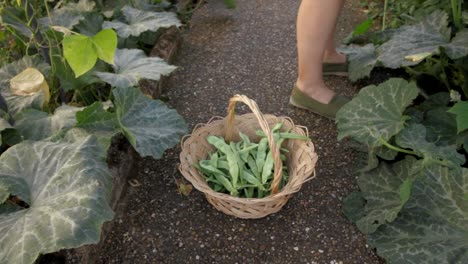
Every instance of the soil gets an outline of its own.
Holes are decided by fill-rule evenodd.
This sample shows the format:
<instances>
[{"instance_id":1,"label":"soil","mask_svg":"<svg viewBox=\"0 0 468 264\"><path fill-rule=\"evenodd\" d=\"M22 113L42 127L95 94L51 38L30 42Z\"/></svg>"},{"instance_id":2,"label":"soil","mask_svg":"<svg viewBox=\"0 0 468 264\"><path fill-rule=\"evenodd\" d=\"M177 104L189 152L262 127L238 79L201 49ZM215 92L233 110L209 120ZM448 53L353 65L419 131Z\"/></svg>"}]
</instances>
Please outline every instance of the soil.
<instances>
[{"instance_id":1,"label":"soil","mask_svg":"<svg viewBox=\"0 0 468 264\"><path fill-rule=\"evenodd\" d=\"M244 94L255 100L263 112L291 117L296 123L307 127L315 145L319 158L316 170L316 178L304 184L301 190L293 196L280 212L258 220L242 220L216 211L196 189L188 197L179 193L175 181L183 177L178 171L180 147L171 148L160 160L145 158L138 161L138 168L131 177L131 182L120 205L125 210L115 216L113 228L101 245L100 263L340 263L384 263L366 243L365 237L342 214L342 201L348 194L357 189L356 178L353 172L355 154L346 141L337 141L336 125L332 121L288 105L289 95L296 76L295 19L300 0L237 0L237 9L226 9L221 0L212 0L194 14L184 34L184 42L175 65L179 67L169 80L167 88L168 105L176 109L186 120L191 130L197 123L206 123L212 116L225 116L228 100L233 94ZM359 0L348 0L339 21L337 39L343 39L365 16L359 8ZM341 77L326 77L326 83L339 93L351 96L360 88ZM239 114L247 111L246 107L239 107Z\"/></svg>"}]
</instances>

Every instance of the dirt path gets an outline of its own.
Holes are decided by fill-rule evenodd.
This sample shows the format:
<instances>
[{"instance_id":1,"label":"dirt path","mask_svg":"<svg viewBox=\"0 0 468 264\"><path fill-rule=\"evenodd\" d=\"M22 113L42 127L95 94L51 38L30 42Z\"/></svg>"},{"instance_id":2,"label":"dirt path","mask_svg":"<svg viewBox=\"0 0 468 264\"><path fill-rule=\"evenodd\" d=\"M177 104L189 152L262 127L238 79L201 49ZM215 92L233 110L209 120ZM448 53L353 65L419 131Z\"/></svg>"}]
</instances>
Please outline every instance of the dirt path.
<instances>
[{"instance_id":1,"label":"dirt path","mask_svg":"<svg viewBox=\"0 0 468 264\"><path fill-rule=\"evenodd\" d=\"M336 126L328 120L288 105L289 94L296 75L295 21L299 0L239 0L237 9L227 11L220 0L210 0L192 19L177 64L180 68L171 78L168 89L169 103L185 117L191 129L195 124L206 122L213 116L224 116L229 98L236 93L243 94L255 99L263 112L289 116L297 123L308 127L319 155L316 178L305 184L280 212L260 220L240 220L220 213L211 207L200 192L195 191L188 197L179 195L173 179L182 177L177 170L179 147L169 151L162 160L143 159L134 177L142 186L128 188L125 214L116 216L114 230L105 242L102 263L361 263L383 263L367 246L364 237L342 214L342 199L356 187L355 177L350 173L354 155L344 142L336 142ZM358 9L358 0L348 1L338 26L339 38L343 38L364 16ZM357 91L345 78L330 77L325 81L339 92L351 96Z\"/></svg>"}]
</instances>

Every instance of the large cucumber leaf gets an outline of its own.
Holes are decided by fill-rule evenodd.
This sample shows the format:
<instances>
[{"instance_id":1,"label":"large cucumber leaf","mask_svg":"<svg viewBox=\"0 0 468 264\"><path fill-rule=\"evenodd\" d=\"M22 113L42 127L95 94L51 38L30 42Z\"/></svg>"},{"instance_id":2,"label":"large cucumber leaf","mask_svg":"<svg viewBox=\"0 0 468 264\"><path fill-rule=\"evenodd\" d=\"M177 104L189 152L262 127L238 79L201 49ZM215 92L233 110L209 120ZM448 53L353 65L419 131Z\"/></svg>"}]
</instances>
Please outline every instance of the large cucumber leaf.
<instances>
[{"instance_id":1,"label":"large cucumber leaf","mask_svg":"<svg viewBox=\"0 0 468 264\"><path fill-rule=\"evenodd\" d=\"M101 72L96 72L96 74L99 78L115 87L123 88L133 86L137 86L140 79L160 80L161 75L169 75L176 67L167 64L163 59L155 57L147 57L142 50L132 49L121 49L116 51L114 62L115 62L114 69L115 73Z\"/></svg>"},{"instance_id":2,"label":"large cucumber leaf","mask_svg":"<svg viewBox=\"0 0 468 264\"><path fill-rule=\"evenodd\" d=\"M84 129L90 133L97 137L103 148L107 150L110 145L113 136L120 131L118 123L116 118L116 114L109 112L105 110L102 102L96 102L91 105L85 108L81 111L77 112L76 116L77 122L76 127Z\"/></svg>"},{"instance_id":3,"label":"large cucumber leaf","mask_svg":"<svg viewBox=\"0 0 468 264\"><path fill-rule=\"evenodd\" d=\"M44 91L42 89L35 93L29 96L21 96L13 94L10 89L10 80L17 75L25 70L25 69L30 67L39 70L47 79L47 75L50 69L50 66L36 58L26 56L19 60L4 66L0 70L0 93L3 97L7 103L8 107L8 112L13 115L22 110L28 108L42 109L43 104L46 100L46 96Z\"/></svg>"},{"instance_id":4,"label":"large cucumber leaf","mask_svg":"<svg viewBox=\"0 0 468 264\"><path fill-rule=\"evenodd\" d=\"M127 24L116 20L111 22L107 21L103 22L103 28L115 28L119 36L123 38L127 38L131 36L138 36L142 33L146 31L152 31L154 32L161 28L173 26L180 26L181 24L179 20L174 12L157 12L145 11L133 8L129 6L122 7L122 13L124 14Z\"/></svg>"},{"instance_id":5,"label":"large cucumber leaf","mask_svg":"<svg viewBox=\"0 0 468 264\"><path fill-rule=\"evenodd\" d=\"M458 59L463 57L467 55L468 53L468 29L466 28L461 31L457 33L450 43L444 46L446 50L447 55L452 59Z\"/></svg>"},{"instance_id":6,"label":"large cucumber leaf","mask_svg":"<svg viewBox=\"0 0 468 264\"><path fill-rule=\"evenodd\" d=\"M453 59L459 58L468 54L468 30L464 30L458 33L456 37L451 41L450 36L451 32L448 26L448 16L443 10L437 10L422 21L416 24L401 27L392 35L391 39L380 46L377 50L378 56L377 60L381 62L385 66L391 68L398 68L404 66L416 65L425 58L432 55L440 53L440 47L446 48L448 55Z\"/></svg>"},{"instance_id":7,"label":"large cucumber leaf","mask_svg":"<svg viewBox=\"0 0 468 264\"><path fill-rule=\"evenodd\" d=\"M181 136L187 132L187 125L181 116L175 110L168 108L161 100L153 100L143 95L139 89L130 87L125 88L116 88L113 92L118 124L126 137L139 154L144 157L151 156L157 159L161 157L165 150L172 147L178 143Z\"/></svg>"},{"instance_id":8,"label":"large cucumber leaf","mask_svg":"<svg viewBox=\"0 0 468 264\"><path fill-rule=\"evenodd\" d=\"M105 161L105 153L92 136L75 138L69 136L61 142L48 142L44 141L34 142L27 141L16 145L10 148L0 156L0 196L6 193L17 197L29 205L29 208L8 208L8 204L0 207L0 263L13 264L20 264L33 263L40 254L55 252L67 248L72 248L99 242L101 226L104 222L112 219L113 213L109 205L111 185L112 181L110 172Z\"/></svg>"},{"instance_id":9,"label":"large cucumber leaf","mask_svg":"<svg viewBox=\"0 0 468 264\"><path fill-rule=\"evenodd\" d=\"M15 122L15 128L24 139L38 141L52 136L60 132L61 130L70 128L74 126L76 122L75 114L84 108L63 105L56 109L53 116L41 111L33 109L27 109L14 116Z\"/></svg>"},{"instance_id":10,"label":"large cucumber leaf","mask_svg":"<svg viewBox=\"0 0 468 264\"><path fill-rule=\"evenodd\" d=\"M42 25L49 26L59 26L71 29L76 25L80 23L85 18L84 14L94 11L95 3L96 2L88 0L80 0L78 3L70 2L63 6L57 7L51 12L49 16L39 19L39 21Z\"/></svg>"},{"instance_id":11,"label":"large cucumber leaf","mask_svg":"<svg viewBox=\"0 0 468 264\"><path fill-rule=\"evenodd\" d=\"M448 25L448 16L443 10L436 10L420 22L413 25L407 25L397 29L392 29L387 32L375 34L388 37L389 39L383 39L384 43L375 49L369 44L363 47L354 46L354 45L344 48L343 52L349 54L349 71L351 80L355 81L364 77L368 77L371 71L375 66L380 65L394 69L406 66L410 66L418 64L426 58L440 53L442 47L451 59L458 59L468 55L468 29L464 29L457 33L453 39L451 39L451 31Z\"/></svg>"},{"instance_id":12,"label":"large cucumber leaf","mask_svg":"<svg viewBox=\"0 0 468 264\"><path fill-rule=\"evenodd\" d=\"M392 165L383 162L375 169L364 173L359 177L358 182L361 192L359 198L365 200L365 203L359 204L355 203L356 195L350 196L345 202L345 211L350 219L355 222L360 231L367 234L375 232L378 227L388 222L394 221L407 201L408 195L403 195L403 191L408 191L408 189L404 189L405 184L410 184L414 180L422 166L421 162L408 155L404 160ZM354 212L360 212L360 217L352 217L357 214Z\"/></svg>"},{"instance_id":13,"label":"large cucumber leaf","mask_svg":"<svg viewBox=\"0 0 468 264\"><path fill-rule=\"evenodd\" d=\"M426 129L423 125L411 123L408 127L404 128L395 138L397 144L404 148L409 148L416 152L419 156L423 158L426 165L436 162L445 161L452 165L447 164L447 166L453 166L458 167L465 163L465 159L463 155L458 153L455 145L447 146L438 146L434 143L427 141L426 136Z\"/></svg>"},{"instance_id":14,"label":"large cucumber leaf","mask_svg":"<svg viewBox=\"0 0 468 264\"><path fill-rule=\"evenodd\" d=\"M435 264L446 263L468 263L468 202L466 198L468 191L468 170L450 170L446 167L433 165L424 170L424 174L413 183L412 196L400 213L401 215L394 222L384 225L368 237L371 245L377 247L378 254L386 259L390 263L406 264L421 263Z\"/></svg>"},{"instance_id":15,"label":"large cucumber leaf","mask_svg":"<svg viewBox=\"0 0 468 264\"><path fill-rule=\"evenodd\" d=\"M353 100L344 106L338 111L336 119L338 130L338 139L342 139L348 136L361 143L365 143L369 146L377 147L382 145L380 139L387 141L402 130L406 120L410 117L403 115L404 110L409 106L418 95L419 90L414 83L409 83L402 79L393 78L377 86L370 86L363 88Z\"/></svg>"},{"instance_id":16,"label":"large cucumber leaf","mask_svg":"<svg viewBox=\"0 0 468 264\"><path fill-rule=\"evenodd\" d=\"M378 63L377 59L376 50L374 44L368 44L364 46L350 45L345 47L340 50L347 55L349 62L349 77L351 81L356 81L365 77L369 77L372 70Z\"/></svg>"}]
</instances>

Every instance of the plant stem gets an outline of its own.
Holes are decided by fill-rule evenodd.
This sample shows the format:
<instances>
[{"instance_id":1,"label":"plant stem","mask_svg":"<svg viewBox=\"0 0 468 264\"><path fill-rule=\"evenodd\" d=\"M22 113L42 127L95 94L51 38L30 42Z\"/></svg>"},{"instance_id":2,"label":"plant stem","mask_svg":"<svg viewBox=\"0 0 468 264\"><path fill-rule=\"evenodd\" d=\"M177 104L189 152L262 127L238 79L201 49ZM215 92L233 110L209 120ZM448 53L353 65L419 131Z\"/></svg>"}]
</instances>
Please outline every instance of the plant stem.
<instances>
[{"instance_id":1,"label":"plant stem","mask_svg":"<svg viewBox=\"0 0 468 264\"><path fill-rule=\"evenodd\" d=\"M383 17L382 26L382 30L383 32L386 28L386 20L387 10L388 4L388 0L385 0L384 5Z\"/></svg>"},{"instance_id":2,"label":"plant stem","mask_svg":"<svg viewBox=\"0 0 468 264\"><path fill-rule=\"evenodd\" d=\"M453 18L454 26L455 24L456 29L461 30L462 28L461 15L462 17L462 1L460 0L451 0L451 6Z\"/></svg>"},{"instance_id":3,"label":"plant stem","mask_svg":"<svg viewBox=\"0 0 468 264\"><path fill-rule=\"evenodd\" d=\"M404 153L408 154L413 155L419 156L416 152L400 148L396 146L392 145L386 141L382 138L380 138L378 139L381 144L392 150L393 150Z\"/></svg>"}]
</instances>

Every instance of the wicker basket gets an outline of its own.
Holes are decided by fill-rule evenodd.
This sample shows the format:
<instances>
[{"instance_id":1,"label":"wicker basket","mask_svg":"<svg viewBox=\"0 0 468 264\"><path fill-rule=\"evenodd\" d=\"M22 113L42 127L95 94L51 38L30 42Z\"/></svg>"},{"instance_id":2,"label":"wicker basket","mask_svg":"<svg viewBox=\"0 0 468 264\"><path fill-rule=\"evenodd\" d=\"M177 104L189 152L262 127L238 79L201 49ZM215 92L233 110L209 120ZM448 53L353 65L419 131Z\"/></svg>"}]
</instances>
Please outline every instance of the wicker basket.
<instances>
[{"instance_id":1,"label":"wicker basket","mask_svg":"<svg viewBox=\"0 0 468 264\"><path fill-rule=\"evenodd\" d=\"M298 191L304 182L315 177L314 169L318 157L314 150L314 146L311 141L297 140L286 140L282 145L290 151L286 154L289 179L288 183L280 190L277 189L281 179L282 162L279 156L279 150L274 143L271 132L270 127L279 122L283 122L282 130L287 130L302 135L308 135L306 127L296 126L288 117L278 117L271 115L263 115L254 101L242 95L236 95L230 99L228 114L226 118L215 117L206 124L197 125L191 133L182 140L182 150L180 156L181 163L179 169L183 175L195 188L204 193L208 201L219 211L241 218L261 218L279 211L293 193ZM217 192L211 189L201 174L192 164L198 164L200 160L207 159L209 154L215 151L214 147L207 142L207 137L211 135L222 136L228 141L239 141L239 130L248 136L253 141L258 142L259 138L255 133L259 129L263 130L268 138L270 149L274 150L273 157L275 164L271 195L260 199L256 198L240 198ZM249 106L253 113L235 116L235 108L236 102L242 102Z\"/></svg>"}]
</instances>

